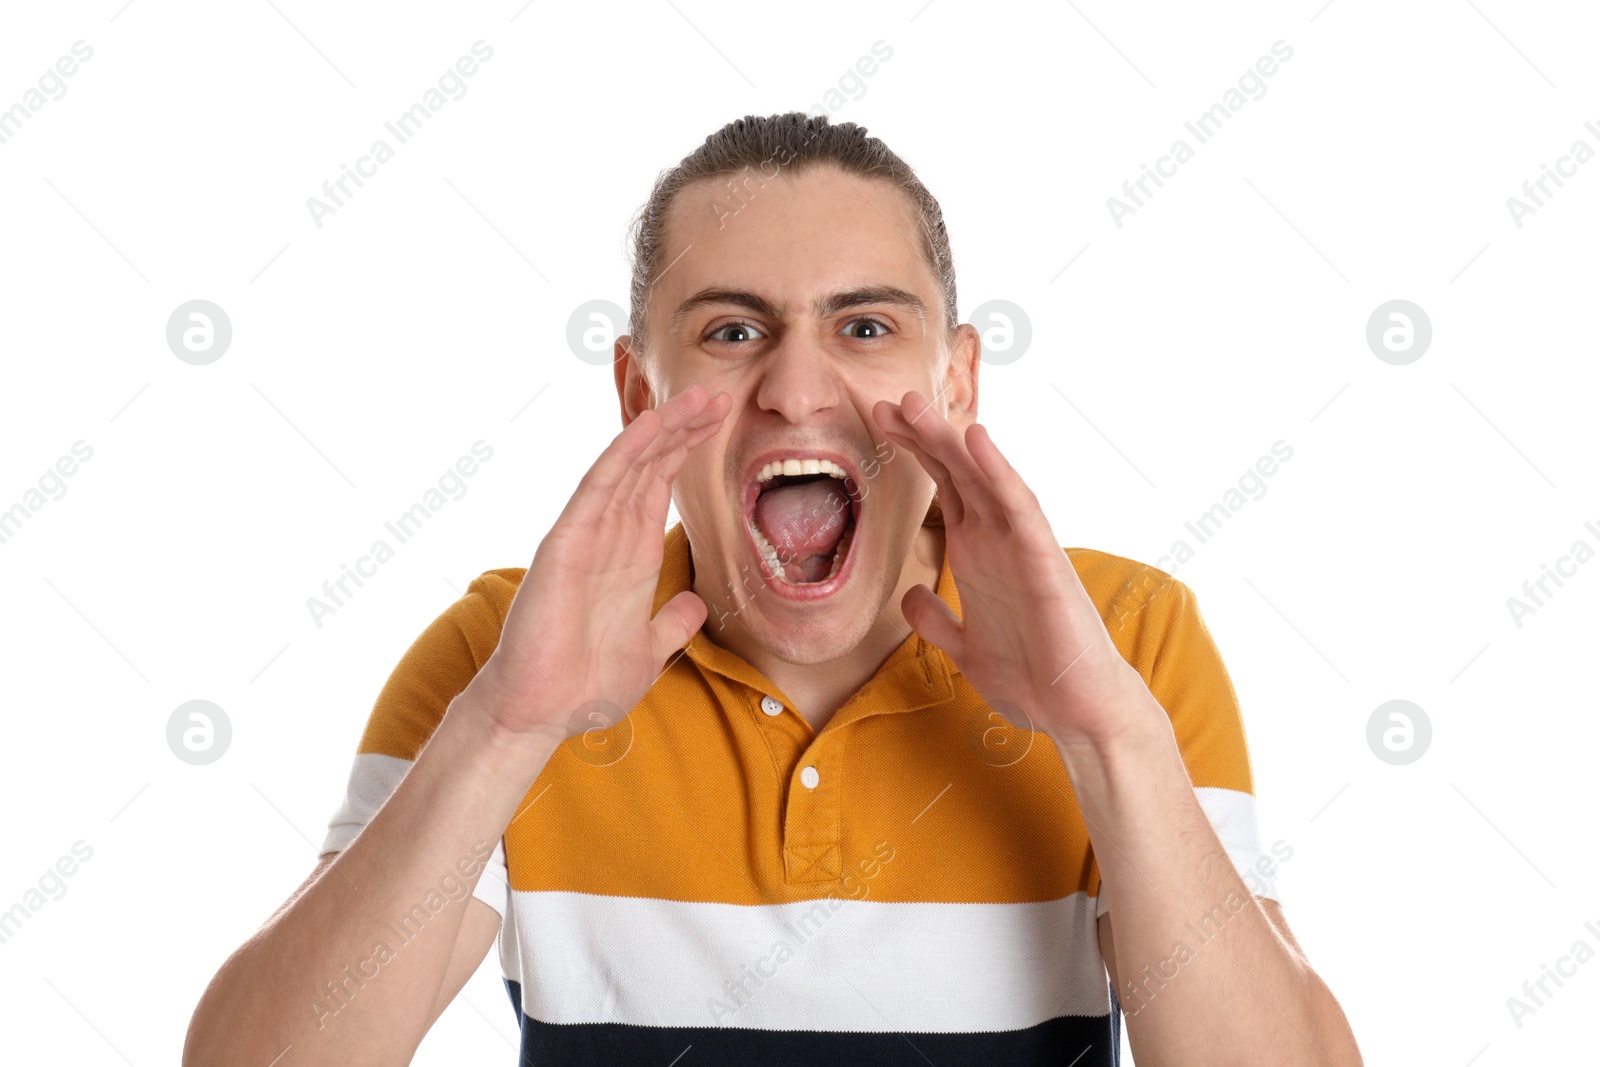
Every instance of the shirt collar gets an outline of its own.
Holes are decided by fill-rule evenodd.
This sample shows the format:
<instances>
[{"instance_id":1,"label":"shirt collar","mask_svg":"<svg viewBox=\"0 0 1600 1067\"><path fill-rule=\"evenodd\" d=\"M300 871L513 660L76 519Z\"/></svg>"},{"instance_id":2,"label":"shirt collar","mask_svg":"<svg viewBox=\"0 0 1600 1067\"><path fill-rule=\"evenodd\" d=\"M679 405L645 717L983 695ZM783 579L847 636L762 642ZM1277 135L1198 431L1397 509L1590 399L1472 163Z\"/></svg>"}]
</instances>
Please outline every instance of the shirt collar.
<instances>
[{"instance_id":1,"label":"shirt collar","mask_svg":"<svg viewBox=\"0 0 1600 1067\"><path fill-rule=\"evenodd\" d=\"M877 673L836 712L829 724L829 728L875 714L917 710L947 701L954 695L953 676L960 672L945 652L912 631L883 664ZM792 705L769 679L734 652L715 643L704 627L691 638L684 653L703 670L712 671L766 695L773 695ZM664 553L652 609L653 616L677 593L692 588L693 567L691 549L686 530L680 520L666 531ZM935 591L959 619L961 610L955 582L945 553ZM943 519L935 501L924 523L939 524ZM717 620L708 618L707 626L714 632Z\"/></svg>"}]
</instances>

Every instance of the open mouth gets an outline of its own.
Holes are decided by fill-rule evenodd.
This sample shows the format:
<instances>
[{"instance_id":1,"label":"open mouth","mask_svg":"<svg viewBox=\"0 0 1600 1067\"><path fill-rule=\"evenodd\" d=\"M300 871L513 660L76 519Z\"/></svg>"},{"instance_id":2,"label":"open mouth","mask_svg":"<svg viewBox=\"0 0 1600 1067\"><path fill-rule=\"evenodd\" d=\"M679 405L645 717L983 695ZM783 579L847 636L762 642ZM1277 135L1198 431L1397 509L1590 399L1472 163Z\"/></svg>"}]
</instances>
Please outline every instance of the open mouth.
<instances>
[{"instance_id":1,"label":"open mouth","mask_svg":"<svg viewBox=\"0 0 1600 1067\"><path fill-rule=\"evenodd\" d=\"M861 503L856 483L843 463L833 458L816 455L783 457L764 462L746 491L746 524L768 580L797 594L804 590L824 594L845 570L859 519Z\"/></svg>"}]
</instances>

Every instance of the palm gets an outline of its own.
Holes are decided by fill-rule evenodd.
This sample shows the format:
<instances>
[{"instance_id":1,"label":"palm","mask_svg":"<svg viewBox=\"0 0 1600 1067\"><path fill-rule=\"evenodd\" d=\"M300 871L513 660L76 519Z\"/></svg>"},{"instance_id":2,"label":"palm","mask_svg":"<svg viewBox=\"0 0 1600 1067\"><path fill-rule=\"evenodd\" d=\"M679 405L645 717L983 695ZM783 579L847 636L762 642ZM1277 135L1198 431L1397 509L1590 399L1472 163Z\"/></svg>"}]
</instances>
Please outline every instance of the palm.
<instances>
[{"instance_id":1,"label":"palm","mask_svg":"<svg viewBox=\"0 0 1600 1067\"><path fill-rule=\"evenodd\" d=\"M992 706L1003 702L1020 708L1034 726L1063 739L1098 735L1112 728L1113 695L1129 683L1130 666L1122 658L1031 492L979 424L961 433L916 393L908 393L901 404L880 403L873 411L884 432L915 455L937 484L945 528L946 556L956 583L963 616L958 621L926 585L908 591L902 608L907 619L923 637L946 650L969 681Z\"/></svg>"},{"instance_id":2,"label":"palm","mask_svg":"<svg viewBox=\"0 0 1600 1067\"><path fill-rule=\"evenodd\" d=\"M585 708L610 706L618 717L641 700L671 654L682 647L704 621L707 608L692 592L679 593L652 619L650 613L657 582L672 482L695 446L707 439L725 417L728 406L726 394L711 398L698 386L635 419L596 460L539 548L508 611L497 650L479 674L493 694L504 725L520 732L546 732L564 736L583 726Z\"/></svg>"}]
</instances>

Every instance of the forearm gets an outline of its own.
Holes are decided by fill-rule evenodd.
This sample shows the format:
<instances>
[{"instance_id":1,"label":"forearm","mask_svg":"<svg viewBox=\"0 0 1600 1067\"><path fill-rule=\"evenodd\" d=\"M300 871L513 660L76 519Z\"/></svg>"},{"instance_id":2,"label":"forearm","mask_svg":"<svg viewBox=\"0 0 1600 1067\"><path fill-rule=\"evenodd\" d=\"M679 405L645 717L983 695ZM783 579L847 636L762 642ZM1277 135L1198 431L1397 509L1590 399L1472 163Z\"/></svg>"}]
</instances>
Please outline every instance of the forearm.
<instances>
[{"instance_id":1,"label":"forearm","mask_svg":"<svg viewBox=\"0 0 1600 1067\"><path fill-rule=\"evenodd\" d=\"M1165 712L1134 674L1119 717L1130 725L1115 741L1059 745L1083 814L1111 910L1114 960L1131 1042L1142 1063L1165 1064L1271 1063L1339 1065L1360 1063L1354 1038L1334 997L1297 950L1275 930L1236 870L1200 806Z\"/></svg>"},{"instance_id":2,"label":"forearm","mask_svg":"<svg viewBox=\"0 0 1600 1067\"><path fill-rule=\"evenodd\" d=\"M496 732L478 694L471 686L457 697L395 792L333 864L232 956L213 979L194 1013L184 1051L184 1064L270 1063L292 1044L294 1064L402 1064L408 1062L430 1021L471 894L489 854L554 749L554 740L508 740ZM428 894L448 901L438 911L428 911ZM446 899L440 883L458 889Z\"/></svg>"}]
</instances>

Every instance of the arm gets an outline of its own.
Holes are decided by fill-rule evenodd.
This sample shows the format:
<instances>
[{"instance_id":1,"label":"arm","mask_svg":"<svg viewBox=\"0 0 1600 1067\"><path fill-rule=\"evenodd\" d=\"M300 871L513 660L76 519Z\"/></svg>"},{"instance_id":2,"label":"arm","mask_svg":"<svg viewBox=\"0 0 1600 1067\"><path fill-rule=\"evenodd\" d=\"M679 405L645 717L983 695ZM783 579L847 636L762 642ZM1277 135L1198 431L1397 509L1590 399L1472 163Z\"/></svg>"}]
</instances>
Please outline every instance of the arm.
<instances>
[{"instance_id":1,"label":"arm","mask_svg":"<svg viewBox=\"0 0 1600 1067\"><path fill-rule=\"evenodd\" d=\"M196 1008L185 1045L184 1064L271 1063L292 1045L296 1064L400 1064L408 1062L443 1005L439 1001L447 972L470 974L487 952L497 925L493 909L468 895L444 906L401 944L394 927L449 874L474 883L483 870L483 843L497 840L554 748L554 740L530 741L497 733L479 692L470 687L454 701L413 767L369 824L345 850L323 860L304 886L221 967ZM374 950L381 942L392 951L387 961Z\"/></svg>"},{"instance_id":2,"label":"arm","mask_svg":"<svg viewBox=\"0 0 1600 1067\"><path fill-rule=\"evenodd\" d=\"M1053 739L1071 780L1112 907L1116 936L1108 939L1107 965L1129 980L1144 981L1145 968L1171 975L1127 1021L1131 1045L1143 1062L1157 1065L1248 1063L1343 1065L1361 1063L1354 1037L1334 997L1247 889L1201 809L1166 712L1116 646L1032 493L979 424L959 430L915 392L898 404L879 402L873 415L888 436L914 453L935 482L945 519L947 558L956 581L963 614L959 620L928 586L915 586L903 597L903 614L921 636L943 648L989 705L1019 707L1032 728ZM1223 908L1218 934L1185 953L1179 944L1196 940L1188 924Z\"/></svg>"},{"instance_id":3,"label":"arm","mask_svg":"<svg viewBox=\"0 0 1600 1067\"><path fill-rule=\"evenodd\" d=\"M575 713L599 699L629 709L645 695L667 657L685 644L706 618L705 603L686 590L651 617L672 482L693 447L708 438L727 414L729 398L695 388L635 418L596 461L541 544L507 612L496 649L449 705L402 781L352 842L320 868L222 967L198 1003L186 1038L184 1065L273 1064L292 1046L294 1064L405 1064L465 976L481 961L493 937L492 909L464 895L438 908L442 879L466 881L469 892L533 783L571 728ZM425 916L407 926L406 917L421 905Z\"/></svg>"},{"instance_id":4,"label":"arm","mask_svg":"<svg viewBox=\"0 0 1600 1067\"><path fill-rule=\"evenodd\" d=\"M462 925L431 1015L425 1029L430 1030L464 985L474 974L493 945L500 929L501 919L495 909L474 897L470 897L467 912L462 918ZM331 866L338 852L323 853L312 873L279 909L273 917L285 910Z\"/></svg>"},{"instance_id":5,"label":"arm","mask_svg":"<svg viewBox=\"0 0 1600 1067\"><path fill-rule=\"evenodd\" d=\"M1197 801L1164 713L1145 689L1145 701L1128 708L1128 718L1143 725L1115 744L1063 751L1102 874L1102 892L1112 892L1113 910L1100 919L1102 953L1126 1015L1130 1044L1137 1060L1154 1064L1249 1063L1340 1065L1361 1063L1354 1036L1334 996L1310 966L1287 927L1277 902L1254 897L1235 869ZM1203 915L1205 941L1195 932Z\"/></svg>"},{"instance_id":6,"label":"arm","mask_svg":"<svg viewBox=\"0 0 1600 1067\"><path fill-rule=\"evenodd\" d=\"M1098 940L1112 987L1120 991L1119 1000L1125 1014L1136 1014L1151 1003L1165 986L1166 981L1174 980L1181 966L1177 959L1167 958L1157 962L1162 964L1153 978L1143 963L1138 971L1130 971L1129 985L1124 986L1120 977L1115 938L1110 914L1100 916L1097 924ZM1280 905L1276 900L1257 896L1254 902L1289 948L1309 969L1309 963L1288 925ZM1242 908L1238 914L1252 916L1254 912ZM1170 977L1162 979L1162 972Z\"/></svg>"}]
</instances>

